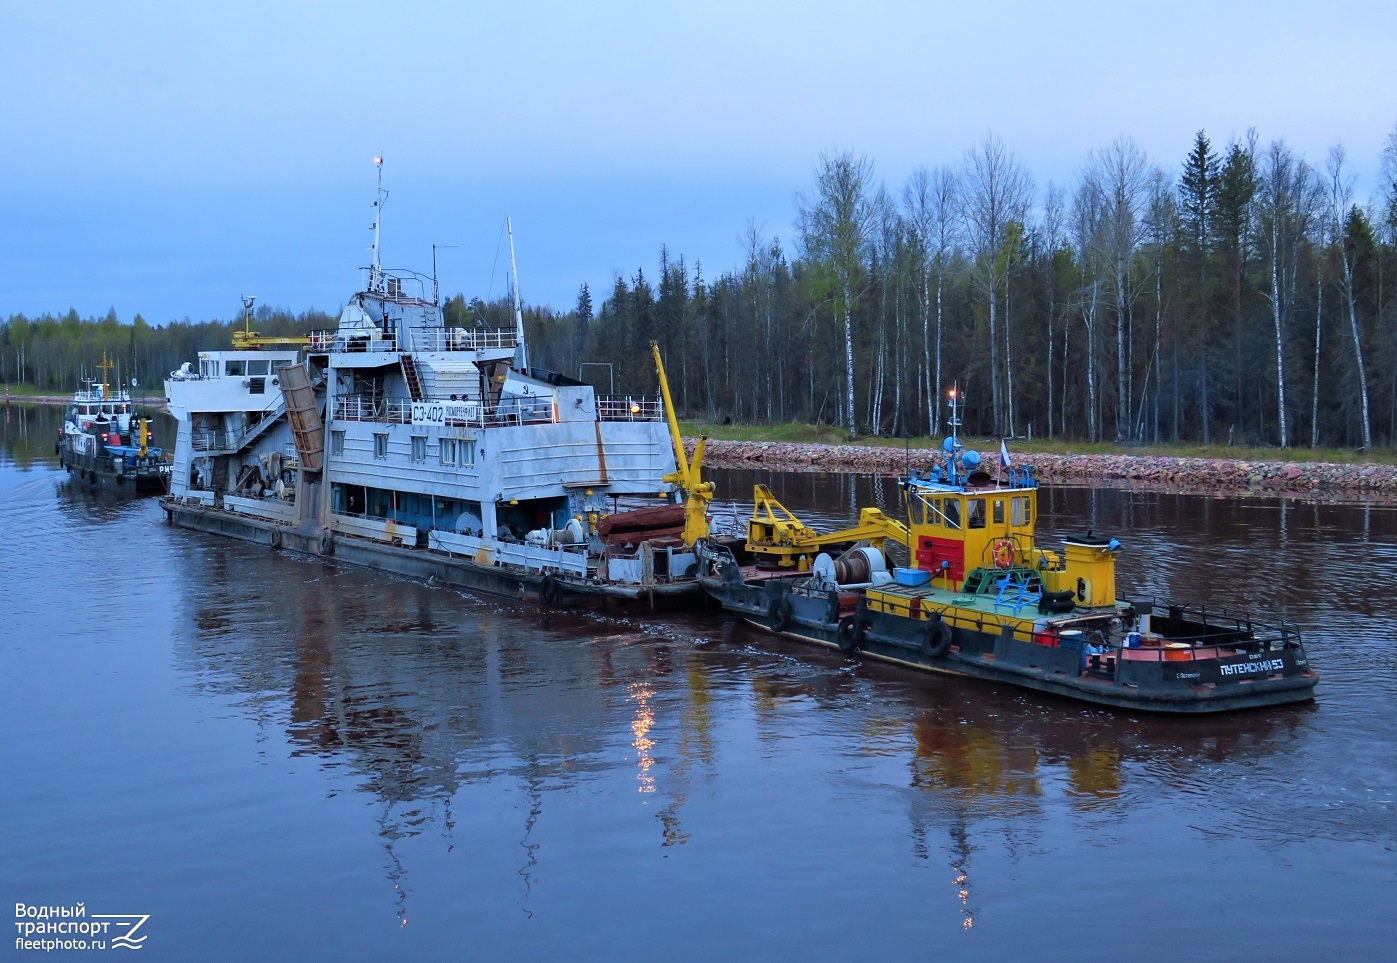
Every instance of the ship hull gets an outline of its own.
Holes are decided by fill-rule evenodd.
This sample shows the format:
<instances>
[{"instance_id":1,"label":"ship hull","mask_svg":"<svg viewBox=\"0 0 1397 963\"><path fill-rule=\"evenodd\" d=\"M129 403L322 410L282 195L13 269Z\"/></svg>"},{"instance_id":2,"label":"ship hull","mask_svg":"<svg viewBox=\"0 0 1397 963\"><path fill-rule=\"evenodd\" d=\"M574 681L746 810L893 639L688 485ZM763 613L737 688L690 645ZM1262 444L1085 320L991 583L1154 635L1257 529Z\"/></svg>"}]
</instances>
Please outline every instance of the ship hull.
<instances>
[{"instance_id":1,"label":"ship hull","mask_svg":"<svg viewBox=\"0 0 1397 963\"><path fill-rule=\"evenodd\" d=\"M90 456L68 452L62 452L62 463L73 481L82 487L132 496L165 495L168 487L167 475L157 470L148 470L116 472L109 467L109 459L104 464Z\"/></svg>"},{"instance_id":2,"label":"ship hull","mask_svg":"<svg viewBox=\"0 0 1397 963\"><path fill-rule=\"evenodd\" d=\"M470 559L421 549L392 545L341 534L325 539L326 530L315 524L297 527L168 499L162 504L171 525L396 574L434 584L472 590L548 608L580 608L617 613L667 611L694 606L704 597L697 580L651 585L638 585L576 581L477 563Z\"/></svg>"},{"instance_id":3,"label":"ship hull","mask_svg":"<svg viewBox=\"0 0 1397 963\"><path fill-rule=\"evenodd\" d=\"M986 632L951 623L951 644L942 652L933 652L927 622L856 608L834 596L805 596L788 590L781 580L752 584L707 575L701 580L707 593L726 610L758 628L785 637L924 671L1005 684L1106 707L1181 715L1207 714L1312 701L1318 680L1299 644L1243 655L1211 664L1167 661L1161 657L1148 661L1112 656L1084 657L1081 651L1015 639L1003 633Z\"/></svg>"}]
</instances>

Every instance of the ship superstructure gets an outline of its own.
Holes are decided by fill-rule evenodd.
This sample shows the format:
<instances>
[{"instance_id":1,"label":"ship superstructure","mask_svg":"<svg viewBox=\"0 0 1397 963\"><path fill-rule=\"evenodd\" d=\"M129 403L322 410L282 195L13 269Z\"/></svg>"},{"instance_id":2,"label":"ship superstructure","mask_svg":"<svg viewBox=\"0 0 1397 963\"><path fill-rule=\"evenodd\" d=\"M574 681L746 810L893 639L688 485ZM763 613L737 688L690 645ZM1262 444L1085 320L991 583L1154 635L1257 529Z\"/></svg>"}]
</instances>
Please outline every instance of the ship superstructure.
<instances>
[{"instance_id":1,"label":"ship superstructure","mask_svg":"<svg viewBox=\"0 0 1397 963\"><path fill-rule=\"evenodd\" d=\"M517 299L514 328L446 325L436 280L414 272L383 269L376 250L358 291L343 309L337 328L298 339L262 339L249 329L239 333L234 351L205 351L166 381L170 409L179 422L169 511L174 522L510 595L530 593L552 603L561 592L606 594L629 600L697 590L690 576L695 559L684 543L637 513L637 524L616 525L620 508L642 498L682 511L664 477L677 469L661 402L655 397L600 397L589 384L529 364ZM630 537L602 539L605 517Z\"/></svg>"}]
</instances>

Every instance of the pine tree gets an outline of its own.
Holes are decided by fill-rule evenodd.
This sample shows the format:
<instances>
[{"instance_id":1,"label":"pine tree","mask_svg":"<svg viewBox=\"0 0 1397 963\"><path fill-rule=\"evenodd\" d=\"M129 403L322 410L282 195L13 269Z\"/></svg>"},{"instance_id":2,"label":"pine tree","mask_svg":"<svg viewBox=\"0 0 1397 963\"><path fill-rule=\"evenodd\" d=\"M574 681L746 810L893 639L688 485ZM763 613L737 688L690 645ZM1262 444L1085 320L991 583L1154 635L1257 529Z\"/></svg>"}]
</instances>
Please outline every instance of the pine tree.
<instances>
[{"instance_id":1,"label":"pine tree","mask_svg":"<svg viewBox=\"0 0 1397 963\"><path fill-rule=\"evenodd\" d=\"M1203 443L1209 445L1211 409L1209 387L1210 368L1209 363L1208 269L1217 204L1218 160L1204 131L1197 132L1194 148L1186 160L1179 187L1180 200L1181 246L1194 267L1198 281L1195 304L1194 331L1199 377L1199 408Z\"/></svg>"}]
</instances>

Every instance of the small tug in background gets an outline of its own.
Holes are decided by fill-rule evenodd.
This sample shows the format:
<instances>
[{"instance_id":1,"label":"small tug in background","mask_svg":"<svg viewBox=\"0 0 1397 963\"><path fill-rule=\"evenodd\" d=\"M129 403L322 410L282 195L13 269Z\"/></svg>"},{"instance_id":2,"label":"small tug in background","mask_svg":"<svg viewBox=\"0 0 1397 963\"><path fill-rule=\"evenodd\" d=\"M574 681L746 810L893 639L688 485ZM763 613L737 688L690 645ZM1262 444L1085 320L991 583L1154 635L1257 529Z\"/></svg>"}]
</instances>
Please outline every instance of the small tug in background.
<instances>
[{"instance_id":1,"label":"small tug in background","mask_svg":"<svg viewBox=\"0 0 1397 963\"><path fill-rule=\"evenodd\" d=\"M150 420L137 414L129 391L122 387L113 391L104 376L114 365L105 356L98 368L103 370L104 380L87 382L75 392L55 448L61 464L81 485L127 494L165 494L168 490L171 467L163 449L152 445Z\"/></svg>"}]
</instances>

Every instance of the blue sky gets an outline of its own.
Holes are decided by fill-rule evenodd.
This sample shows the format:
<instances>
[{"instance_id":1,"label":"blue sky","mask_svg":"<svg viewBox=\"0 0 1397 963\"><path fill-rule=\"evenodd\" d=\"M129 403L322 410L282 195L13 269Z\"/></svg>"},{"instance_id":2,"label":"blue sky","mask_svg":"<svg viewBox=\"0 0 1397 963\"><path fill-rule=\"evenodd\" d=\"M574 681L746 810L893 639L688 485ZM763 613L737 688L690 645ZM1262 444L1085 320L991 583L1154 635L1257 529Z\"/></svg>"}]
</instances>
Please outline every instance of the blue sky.
<instances>
[{"instance_id":1,"label":"blue sky","mask_svg":"<svg viewBox=\"0 0 1397 963\"><path fill-rule=\"evenodd\" d=\"M1303 3L758 3L93 3L0 0L0 134L3 138L6 224L0 234L0 314L140 312L150 321L233 316L243 292L291 310L339 308L368 259L376 153L385 156L384 264L429 271L436 242L443 290L485 296L506 291L501 226L513 216L524 299L566 309L585 280L599 301L616 273L654 272L661 244L714 275L739 263L747 223L793 242L793 193L806 187L820 150L848 148L867 155L894 190L916 166L952 163L992 129L1043 183L1070 183L1087 152L1126 133L1173 174L1200 127L1220 146L1254 125L1263 141L1282 136L1317 165L1335 140L1345 143L1363 197L1373 182L1381 142L1397 121L1397 3Z\"/></svg>"}]
</instances>

